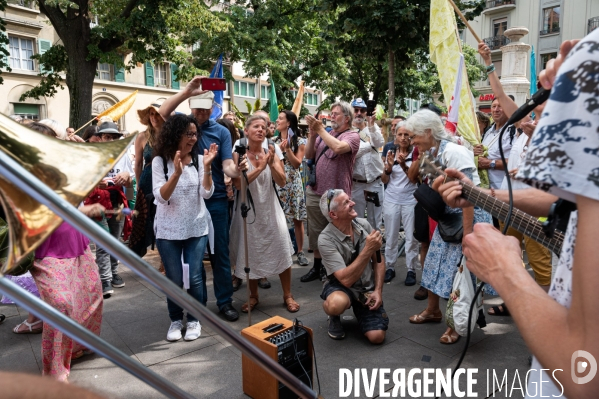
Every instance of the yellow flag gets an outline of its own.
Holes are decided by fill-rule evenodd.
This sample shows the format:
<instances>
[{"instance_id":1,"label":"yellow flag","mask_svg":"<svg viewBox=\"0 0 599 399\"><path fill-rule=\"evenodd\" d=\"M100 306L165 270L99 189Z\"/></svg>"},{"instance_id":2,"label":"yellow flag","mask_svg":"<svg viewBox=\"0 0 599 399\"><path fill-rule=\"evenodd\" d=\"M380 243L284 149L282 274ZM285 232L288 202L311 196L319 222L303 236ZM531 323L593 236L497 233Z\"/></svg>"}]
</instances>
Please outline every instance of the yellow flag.
<instances>
[{"instance_id":1,"label":"yellow flag","mask_svg":"<svg viewBox=\"0 0 599 399\"><path fill-rule=\"evenodd\" d=\"M100 118L107 116L111 118L115 122L119 119L131 108L135 101L138 90L136 90L128 96L111 107L106 110L96 117L97 120L100 120Z\"/></svg>"},{"instance_id":2,"label":"yellow flag","mask_svg":"<svg viewBox=\"0 0 599 399\"><path fill-rule=\"evenodd\" d=\"M431 0L430 31L429 49L431 61L436 65L445 100L448 104L453 95L457 78L457 73L462 49L461 48L454 10L447 0ZM480 144L481 140L475 112L473 97L470 88L466 71L464 67L460 92L460 100L457 130L460 136L473 145ZM488 186L488 177L485 171L478 171L481 179L481 186Z\"/></svg>"},{"instance_id":3,"label":"yellow flag","mask_svg":"<svg viewBox=\"0 0 599 399\"><path fill-rule=\"evenodd\" d=\"M293 105L292 110L298 118L299 119L301 108L303 103L304 93L304 81L301 81L300 84L296 98Z\"/></svg>"}]
</instances>

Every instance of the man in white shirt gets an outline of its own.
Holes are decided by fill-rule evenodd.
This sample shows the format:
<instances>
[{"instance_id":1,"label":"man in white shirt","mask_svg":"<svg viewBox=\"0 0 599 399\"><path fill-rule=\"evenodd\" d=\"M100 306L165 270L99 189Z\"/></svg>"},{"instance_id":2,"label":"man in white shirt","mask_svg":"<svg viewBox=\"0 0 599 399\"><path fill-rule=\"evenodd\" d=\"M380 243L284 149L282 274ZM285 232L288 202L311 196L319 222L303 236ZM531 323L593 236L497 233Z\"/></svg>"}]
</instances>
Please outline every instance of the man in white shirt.
<instances>
[{"instance_id":1,"label":"man in white shirt","mask_svg":"<svg viewBox=\"0 0 599 399\"><path fill-rule=\"evenodd\" d=\"M134 173L129 157L125 154L113 167L107 174L99 185L99 189L107 189L111 191L111 201L114 206L119 206L122 202L123 195L121 193L124 187L132 187L132 177ZM118 275L118 259L110 255L101 247L97 245L96 254L96 259L102 284L103 294L105 298L110 297L113 292L112 287L121 288L125 286L123 279ZM120 139L122 135L115 123L111 122L105 122L100 125L98 133L102 142L114 141ZM112 236L119 239L123 229L125 218L117 219L116 215L112 215L112 217L103 219L101 223L104 228L110 232Z\"/></svg>"},{"instance_id":2,"label":"man in white shirt","mask_svg":"<svg viewBox=\"0 0 599 399\"><path fill-rule=\"evenodd\" d=\"M354 110L353 126L359 130L360 138L360 146L356 156L352 178L352 199L355 203L354 209L358 213L358 217L363 218L366 212L368 221L372 227L379 231L381 230L382 218L382 207L384 196L384 189L381 177L384 167L382 159L379 153L378 148L382 147L385 143L379 127L374 122L375 116L366 117L367 105L361 98L357 98L351 104ZM365 191L378 195L379 207L370 201L366 201Z\"/></svg>"},{"instance_id":3,"label":"man in white shirt","mask_svg":"<svg viewBox=\"0 0 599 399\"><path fill-rule=\"evenodd\" d=\"M478 157L478 168L488 170L489 177L491 188L499 189L503 180L505 166L502 162L499 147L499 135L501 131L508 119L497 97L492 103L491 110L494 122L495 122L486 133L481 144L474 147L474 155ZM509 157L510 151L514 140L516 130L514 126L508 126L502 140L502 146L506 161ZM485 155L483 146L487 148L487 154Z\"/></svg>"}]
</instances>

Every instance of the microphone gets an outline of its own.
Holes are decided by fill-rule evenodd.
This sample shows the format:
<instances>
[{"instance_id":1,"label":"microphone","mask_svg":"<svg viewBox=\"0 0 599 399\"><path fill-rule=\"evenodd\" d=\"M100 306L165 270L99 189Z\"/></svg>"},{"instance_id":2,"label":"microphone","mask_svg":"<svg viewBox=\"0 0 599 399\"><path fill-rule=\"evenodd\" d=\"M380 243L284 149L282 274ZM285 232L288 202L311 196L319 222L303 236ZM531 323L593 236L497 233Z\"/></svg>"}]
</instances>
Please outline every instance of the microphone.
<instances>
[{"instance_id":1,"label":"microphone","mask_svg":"<svg viewBox=\"0 0 599 399\"><path fill-rule=\"evenodd\" d=\"M536 107L544 102L548 99L550 94L550 90L542 88L534 94L529 100L515 111L505 124L510 125L516 123L522 119Z\"/></svg>"}]
</instances>

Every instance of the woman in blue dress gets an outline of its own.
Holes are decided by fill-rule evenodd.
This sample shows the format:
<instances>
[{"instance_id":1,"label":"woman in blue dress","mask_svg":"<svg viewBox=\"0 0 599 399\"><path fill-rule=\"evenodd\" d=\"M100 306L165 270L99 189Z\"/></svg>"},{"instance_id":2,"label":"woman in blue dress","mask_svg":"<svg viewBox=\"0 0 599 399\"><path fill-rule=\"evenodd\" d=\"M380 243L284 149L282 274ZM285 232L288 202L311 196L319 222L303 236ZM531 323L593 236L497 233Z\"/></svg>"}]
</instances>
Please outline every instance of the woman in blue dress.
<instances>
[{"instance_id":1,"label":"woman in blue dress","mask_svg":"<svg viewBox=\"0 0 599 399\"><path fill-rule=\"evenodd\" d=\"M452 291L453 281L462 256L462 243L450 243L443 241L436 226L424 264L421 286L429 291L427 308L419 314L410 317L410 322L416 324L442 321L442 313L439 306L439 298L447 299ZM406 129L410 132L412 144L417 147L421 156L428 150L442 164L448 167L457 169L469 177L478 186L480 183L473 155L468 149L455 143L452 136L447 133L439 116L428 110L421 110L410 117L406 123ZM463 213L463 230L464 236L472 232L473 224L478 223L492 223L491 215L479 208L456 209L446 206L446 213ZM448 327L440 339L441 344L453 344L460 338L456 331Z\"/></svg>"}]
</instances>

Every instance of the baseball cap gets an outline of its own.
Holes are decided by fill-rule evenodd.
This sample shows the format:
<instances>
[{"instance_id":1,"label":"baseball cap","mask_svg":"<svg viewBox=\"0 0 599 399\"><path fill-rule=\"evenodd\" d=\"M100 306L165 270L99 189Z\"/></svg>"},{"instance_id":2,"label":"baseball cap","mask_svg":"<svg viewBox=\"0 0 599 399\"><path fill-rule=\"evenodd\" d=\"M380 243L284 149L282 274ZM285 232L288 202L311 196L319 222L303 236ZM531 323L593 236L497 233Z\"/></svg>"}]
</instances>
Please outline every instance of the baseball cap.
<instances>
[{"instance_id":1,"label":"baseball cap","mask_svg":"<svg viewBox=\"0 0 599 399\"><path fill-rule=\"evenodd\" d=\"M118 134L122 135L122 134L119 130L117 124L112 122L105 122L100 125L98 132L98 134Z\"/></svg>"},{"instance_id":2,"label":"baseball cap","mask_svg":"<svg viewBox=\"0 0 599 399\"><path fill-rule=\"evenodd\" d=\"M365 102L364 102L362 98L357 98L352 101L351 106L355 108L367 108L367 106Z\"/></svg>"},{"instance_id":3,"label":"baseball cap","mask_svg":"<svg viewBox=\"0 0 599 399\"><path fill-rule=\"evenodd\" d=\"M189 101L189 105L191 109L211 109L213 105L214 94L211 90L196 96L190 97Z\"/></svg>"}]
</instances>

